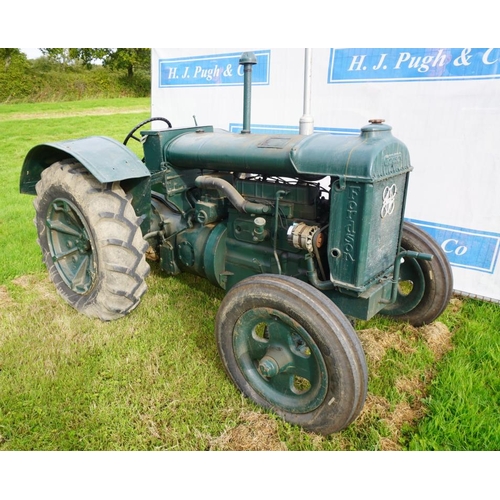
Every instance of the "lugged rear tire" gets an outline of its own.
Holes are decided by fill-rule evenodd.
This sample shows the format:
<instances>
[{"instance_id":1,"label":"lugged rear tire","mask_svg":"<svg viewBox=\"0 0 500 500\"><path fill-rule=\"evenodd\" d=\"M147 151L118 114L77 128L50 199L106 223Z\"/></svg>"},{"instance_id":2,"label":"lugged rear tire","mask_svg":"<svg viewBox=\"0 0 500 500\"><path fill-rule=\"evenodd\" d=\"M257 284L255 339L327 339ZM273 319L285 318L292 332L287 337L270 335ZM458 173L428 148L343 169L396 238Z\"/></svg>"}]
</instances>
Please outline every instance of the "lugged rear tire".
<instances>
[{"instance_id":1,"label":"lugged rear tire","mask_svg":"<svg viewBox=\"0 0 500 500\"><path fill-rule=\"evenodd\" d=\"M124 316L136 307L147 288L145 281L150 269L145 259L145 253L148 245L142 237L139 221L128 197L118 183L101 184L78 162L72 159L57 162L42 172L41 178L36 187L37 196L33 202L36 211L35 222L43 258L51 279L62 298L78 311L90 317L96 317L102 320L113 320Z\"/></svg>"}]
</instances>

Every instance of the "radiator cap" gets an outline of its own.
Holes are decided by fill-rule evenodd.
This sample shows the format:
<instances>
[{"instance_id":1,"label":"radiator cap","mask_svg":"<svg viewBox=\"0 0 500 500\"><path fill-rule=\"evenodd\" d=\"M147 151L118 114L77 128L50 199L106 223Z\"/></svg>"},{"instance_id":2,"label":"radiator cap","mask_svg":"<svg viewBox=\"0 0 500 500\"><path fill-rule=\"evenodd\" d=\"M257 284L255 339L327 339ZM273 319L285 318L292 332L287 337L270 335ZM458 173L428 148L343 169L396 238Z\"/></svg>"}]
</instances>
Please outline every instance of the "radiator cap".
<instances>
[{"instance_id":1,"label":"radiator cap","mask_svg":"<svg viewBox=\"0 0 500 500\"><path fill-rule=\"evenodd\" d=\"M368 124L361 128L361 132L364 134L369 133L380 132L384 132L392 130L392 127L388 125L384 124L385 119L370 119Z\"/></svg>"}]
</instances>

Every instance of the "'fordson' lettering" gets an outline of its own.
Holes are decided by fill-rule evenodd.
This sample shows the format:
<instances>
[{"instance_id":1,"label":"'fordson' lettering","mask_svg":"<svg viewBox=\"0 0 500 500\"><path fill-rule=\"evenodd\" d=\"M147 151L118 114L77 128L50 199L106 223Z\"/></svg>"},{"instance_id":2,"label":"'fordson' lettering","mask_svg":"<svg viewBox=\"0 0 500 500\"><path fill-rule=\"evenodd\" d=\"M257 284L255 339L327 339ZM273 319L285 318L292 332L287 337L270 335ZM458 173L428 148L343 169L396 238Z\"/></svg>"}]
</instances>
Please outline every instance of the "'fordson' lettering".
<instances>
[{"instance_id":1,"label":"'fordson' lettering","mask_svg":"<svg viewBox=\"0 0 500 500\"><path fill-rule=\"evenodd\" d=\"M347 260L354 262L355 260L353 256L356 234L356 223L358 208L358 201L359 193L361 188L358 186L349 186L348 191L348 196L346 216L347 223L344 228L343 252Z\"/></svg>"},{"instance_id":2,"label":"'fordson' lettering","mask_svg":"<svg viewBox=\"0 0 500 500\"><path fill-rule=\"evenodd\" d=\"M397 153L388 154L384 156L383 165L383 175L390 175L398 171L402 168L402 156L401 152L395 152Z\"/></svg>"}]
</instances>

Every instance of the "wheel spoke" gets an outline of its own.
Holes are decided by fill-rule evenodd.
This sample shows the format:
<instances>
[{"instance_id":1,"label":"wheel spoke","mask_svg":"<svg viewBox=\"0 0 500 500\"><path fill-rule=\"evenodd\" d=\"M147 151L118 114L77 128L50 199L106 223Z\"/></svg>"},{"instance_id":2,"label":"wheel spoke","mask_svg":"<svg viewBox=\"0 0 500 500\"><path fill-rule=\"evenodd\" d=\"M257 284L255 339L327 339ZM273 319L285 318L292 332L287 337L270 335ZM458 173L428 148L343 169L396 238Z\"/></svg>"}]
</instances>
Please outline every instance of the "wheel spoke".
<instances>
[{"instance_id":1,"label":"wheel spoke","mask_svg":"<svg viewBox=\"0 0 500 500\"><path fill-rule=\"evenodd\" d=\"M400 274L398 298L394 310L397 314L405 313L415 308L421 300L425 290L425 279L421 267L415 259L408 259L401 265Z\"/></svg>"},{"instance_id":2,"label":"wheel spoke","mask_svg":"<svg viewBox=\"0 0 500 500\"><path fill-rule=\"evenodd\" d=\"M47 225L50 230L65 234L70 235L77 237L81 235L80 231L71 227L60 220L47 220Z\"/></svg>"},{"instance_id":3,"label":"wheel spoke","mask_svg":"<svg viewBox=\"0 0 500 500\"><path fill-rule=\"evenodd\" d=\"M72 281L74 289L80 291L81 294L87 291L91 280L89 282L90 273L87 271L90 271L91 258L87 255L83 255L79 264L75 271Z\"/></svg>"},{"instance_id":4,"label":"wheel spoke","mask_svg":"<svg viewBox=\"0 0 500 500\"><path fill-rule=\"evenodd\" d=\"M272 388L278 392L284 395L293 396L294 392L292 389L294 380L294 376L290 374L286 373L281 373L271 379L270 379L269 383Z\"/></svg>"},{"instance_id":5,"label":"wheel spoke","mask_svg":"<svg viewBox=\"0 0 500 500\"><path fill-rule=\"evenodd\" d=\"M414 282L420 279L422 273L417 271L420 269L417 262L413 259L405 259L400 268L399 281L410 281Z\"/></svg>"},{"instance_id":6,"label":"wheel spoke","mask_svg":"<svg viewBox=\"0 0 500 500\"><path fill-rule=\"evenodd\" d=\"M316 365L314 358L302 358L296 355L294 358L293 370L293 374L300 377L308 380L312 380L313 378L318 376Z\"/></svg>"},{"instance_id":7,"label":"wheel spoke","mask_svg":"<svg viewBox=\"0 0 500 500\"><path fill-rule=\"evenodd\" d=\"M318 349L306 331L292 318L278 310L266 308L254 308L243 314L235 324L233 342L237 361L246 377L251 381L252 385L268 399L293 411L300 411L311 408L319 404L324 396L326 385L323 381L326 373L323 359Z\"/></svg>"},{"instance_id":8,"label":"wheel spoke","mask_svg":"<svg viewBox=\"0 0 500 500\"><path fill-rule=\"evenodd\" d=\"M67 199L56 199L51 204L46 217L46 225L49 230L48 236L50 252L59 273L69 288L78 293L82 294L86 293L92 288L94 277L93 269L94 263L92 245L78 208Z\"/></svg>"},{"instance_id":9,"label":"wheel spoke","mask_svg":"<svg viewBox=\"0 0 500 500\"><path fill-rule=\"evenodd\" d=\"M250 360L257 360L263 357L268 347L267 331L268 327L268 317L259 310L251 310L239 319L235 327L235 345L238 345L240 355L247 354Z\"/></svg>"},{"instance_id":10,"label":"wheel spoke","mask_svg":"<svg viewBox=\"0 0 500 500\"><path fill-rule=\"evenodd\" d=\"M315 359L310 357L311 350L297 332L280 321L276 321L269 326L269 336L271 345L276 346L287 351L288 356L290 360L289 364L283 368L283 372L302 377L310 381L314 374Z\"/></svg>"},{"instance_id":11,"label":"wheel spoke","mask_svg":"<svg viewBox=\"0 0 500 500\"><path fill-rule=\"evenodd\" d=\"M64 252L54 253L52 256L55 262L65 258L75 253L79 252L79 249L76 247L73 248L68 250Z\"/></svg>"}]
</instances>

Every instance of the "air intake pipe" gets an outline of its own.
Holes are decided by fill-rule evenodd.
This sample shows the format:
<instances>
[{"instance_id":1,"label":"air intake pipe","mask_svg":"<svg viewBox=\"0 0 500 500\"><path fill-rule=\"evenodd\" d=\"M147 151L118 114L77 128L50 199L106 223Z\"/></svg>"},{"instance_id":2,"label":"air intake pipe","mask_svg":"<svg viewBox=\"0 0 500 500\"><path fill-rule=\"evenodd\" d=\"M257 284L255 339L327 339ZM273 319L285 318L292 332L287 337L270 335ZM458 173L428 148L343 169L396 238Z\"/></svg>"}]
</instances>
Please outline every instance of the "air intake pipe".
<instances>
[{"instance_id":1,"label":"air intake pipe","mask_svg":"<svg viewBox=\"0 0 500 500\"><path fill-rule=\"evenodd\" d=\"M262 215L271 212L272 207L264 204L251 202L247 200L237 191L235 187L225 180L220 178L209 176L199 176L194 180L197 187L208 189L217 190L221 196L226 197L237 210L249 214Z\"/></svg>"}]
</instances>

